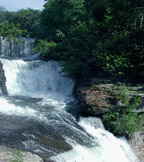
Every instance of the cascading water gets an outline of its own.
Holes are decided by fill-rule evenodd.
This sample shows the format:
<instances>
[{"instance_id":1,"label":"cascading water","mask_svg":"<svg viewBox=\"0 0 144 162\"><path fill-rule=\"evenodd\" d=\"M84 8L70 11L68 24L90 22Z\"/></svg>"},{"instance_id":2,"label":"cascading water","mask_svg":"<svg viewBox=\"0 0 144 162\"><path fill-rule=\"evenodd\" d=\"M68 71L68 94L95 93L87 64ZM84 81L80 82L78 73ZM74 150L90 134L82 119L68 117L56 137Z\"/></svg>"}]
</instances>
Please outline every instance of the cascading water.
<instances>
[{"instance_id":1,"label":"cascading water","mask_svg":"<svg viewBox=\"0 0 144 162\"><path fill-rule=\"evenodd\" d=\"M21 60L13 60L1 59L7 80L6 84L9 95L26 96L40 98L44 99L43 100L42 104L50 102L56 104L59 100L59 105L60 103L64 105L66 101L66 100L70 100L72 98L73 82L73 81L63 76L61 70L60 66L54 61L46 62L38 60L34 61L26 61L28 62Z\"/></svg>"},{"instance_id":2,"label":"cascading water","mask_svg":"<svg viewBox=\"0 0 144 162\"><path fill-rule=\"evenodd\" d=\"M96 145L90 148L87 148L89 147L78 145L80 144L70 142L73 147L73 150L67 152L51 158L53 160L57 162L61 161L64 162L89 162L87 161L94 162L137 162L139 161L132 151L126 140L122 139L119 139L115 137L109 132L103 129L103 127L101 128L95 128L88 119L83 119L85 118L81 119L79 123L88 133L94 137L94 143L96 143Z\"/></svg>"},{"instance_id":3,"label":"cascading water","mask_svg":"<svg viewBox=\"0 0 144 162\"><path fill-rule=\"evenodd\" d=\"M21 57L30 56L28 55L33 54L33 49L32 51L34 44L34 40L29 38L19 38L11 39L3 37L0 37L0 56L3 57Z\"/></svg>"},{"instance_id":4,"label":"cascading water","mask_svg":"<svg viewBox=\"0 0 144 162\"><path fill-rule=\"evenodd\" d=\"M65 76L63 72L61 72L61 68L57 62L53 61L46 62L38 60L29 61L25 61L21 59L7 59L1 58L6 78L6 84L9 95L8 97L0 96L0 144L32 152L41 156L45 161L68 162L138 162L138 160L133 153L126 141L117 138L102 128L95 128L92 124L91 119L81 119L79 123L76 120L71 114L66 112L66 106L74 100L72 96L73 86L74 85L73 81Z\"/></svg>"}]
</instances>

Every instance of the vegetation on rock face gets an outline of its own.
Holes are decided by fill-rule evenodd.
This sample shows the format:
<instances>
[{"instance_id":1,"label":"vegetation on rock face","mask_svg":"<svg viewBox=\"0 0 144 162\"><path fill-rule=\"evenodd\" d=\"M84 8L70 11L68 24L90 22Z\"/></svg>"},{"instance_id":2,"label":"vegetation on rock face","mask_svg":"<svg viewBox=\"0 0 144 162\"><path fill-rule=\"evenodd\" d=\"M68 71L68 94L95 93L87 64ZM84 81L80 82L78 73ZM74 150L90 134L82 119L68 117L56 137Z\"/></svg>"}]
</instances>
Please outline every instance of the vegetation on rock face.
<instances>
[{"instance_id":1,"label":"vegetation on rock face","mask_svg":"<svg viewBox=\"0 0 144 162\"><path fill-rule=\"evenodd\" d=\"M118 102L116 105L113 105L112 110L104 114L102 117L104 123L106 128L117 135L131 136L131 134L141 129L142 129L142 122L141 120L142 116L137 112L136 111L137 107L138 109L142 103L142 98L139 96L131 96L127 93L129 92L126 86L119 86L113 90L113 94Z\"/></svg>"},{"instance_id":2,"label":"vegetation on rock face","mask_svg":"<svg viewBox=\"0 0 144 162\"><path fill-rule=\"evenodd\" d=\"M136 131L142 130L143 129L143 125L144 123L142 119L143 117L143 113L141 113L142 109L140 109L142 105L142 98L139 94L140 92L136 89L140 89L137 86L133 92L133 86L120 83L110 83L109 81L105 82L105 83L99 80L95 79L93 79L89 85L85 85L85 84L81 86L77 90L77 95L79 99L81 108L81 114L84 115L97 116L101 117L104 123L106 129L110 131L116 135L123 136L129 136ZM140 93L144 95L144 93Z\"/></svg>"}]
</instances>

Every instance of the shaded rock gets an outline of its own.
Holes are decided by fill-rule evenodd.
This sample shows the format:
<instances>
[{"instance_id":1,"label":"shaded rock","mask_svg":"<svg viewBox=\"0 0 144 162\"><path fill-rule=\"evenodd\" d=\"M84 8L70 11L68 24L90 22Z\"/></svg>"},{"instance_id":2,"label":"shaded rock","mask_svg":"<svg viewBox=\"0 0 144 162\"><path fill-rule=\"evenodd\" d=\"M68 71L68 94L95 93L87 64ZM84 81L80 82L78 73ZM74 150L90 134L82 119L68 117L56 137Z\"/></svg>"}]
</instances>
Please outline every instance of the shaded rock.
<instances>
[{"instance_id":1,"label":"shaded rock","mask_svg":"<svg viewBox=\"0 0 144 162\"><path fill-rule=\"evenodd\" d=\"M0 162L10 162L14 161L29 162L43 162L43 160L38 156L29 152L23 152L19 150L14 149L3 146L0 146Z\"/></svg>"},{"instance_id":2,"label":"shaded rock","mask_svg":"<svg viewBox=\"0 0 144 162\"><path fill-rule=\"evenodd\" d=\"M107 112L111 111L115 111L117 107L124 107L126 106L137 96L141 97L142 101L142 104L139 105L134 111L134 112L143 113L144 111L144 88L143 90L144 85L133 84L113 83L112 81L106 80L102 80L94 78L78 86L76 90L76 94L80 104L82 114L86 115L87 116L100 116Z\"/></svg>"},{"instance_id":3,"label":"shaded rock","mask_svg":"<svg viewBox=\"0 0 144 162\"><path fill-rule=\"evenodd\" d=\"M80 102L80 106L82 107L82 113L89 115L100 115L104 113L109 111L112 105L112 102L114 102L114 98L109 92L112 86L112 84L93 84L92 82L92 84L84 86L82 86L78 87L76 93Z\"/></svg>"}]
</instances>

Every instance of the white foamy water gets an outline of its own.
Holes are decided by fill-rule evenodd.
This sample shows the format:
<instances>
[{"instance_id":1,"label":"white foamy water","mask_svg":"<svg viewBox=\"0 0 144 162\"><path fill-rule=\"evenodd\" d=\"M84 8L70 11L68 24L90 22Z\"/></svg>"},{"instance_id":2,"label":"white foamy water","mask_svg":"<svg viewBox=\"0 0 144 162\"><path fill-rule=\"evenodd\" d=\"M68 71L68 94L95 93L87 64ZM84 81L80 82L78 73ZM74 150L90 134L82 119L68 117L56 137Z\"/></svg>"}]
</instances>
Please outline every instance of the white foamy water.
<instances>
[{"instance_id":1,"label":"white foamy water","mask_svg":"<svg viewBox=\"0 0 144 162\"><path fill-rule=\"evenodd\" d=\"M139 161L128 144L125 140L119 139L114 136L109 132L103 129L98 128L98 129L95 128L91 125L87 123L86 124L86 120L81 120L79 124L90 134L94 137L94 142L98 143L96 145L96 146L90 148L76 144L71 143L72 147L73 145L73 150L59 155L55 157L52 157L52 160L56 160L58 162L139 162Z\"/></svg>"},{"instance_id":2,"label":"white foamy water","mask_svg":"<svg viewBox=\"0 0 144 162\"><path fill-rule=\"evenodd\" d=\"M27 106L25 107L21 107L14 104L5 98L4 97L0 97L0 106L1 104L0 109L0 113L3 114L13 116L24 116L37 117L38 115L37 116L37 111Z\"/></svg>"},{"instance_id":3,"label":"white foamy water","mask_svg":"<svg viewBox=\"0 0 144 162\"><path fill-rule=\"evenodd\" d=\"M62 107L64 107L66 100L70 100L71 97L72 99L73 82L72 80L64 76L62 72L61 71L61 67L54 61L45 62L43 61L32 61L28 62L21 60L13 60L1 59L5 73L6 77L6 84L9 95L17 95L33 97L39 98L43 98L43 104L45 103L53 105L62 105Z\"/></svg>"},{"instance_id":4,"label":"white foamy water","mask_svg":"<svg viewBox=\"0 0 144 162\"><path fill-rule=\"evenodd\" d=\"M72 150L55 156L51 157L52 160L59 162L139 162L128 144L125 140L119 139L114 136L109 132L103 129L97 129L93 126L93 122L81 119L78 125L71 115L67 113L64 117L65 112L64 108L67 102L74 98L72 97L73 85L73 81L70 79L64 76L58 63L54 61L45 62L43 61L31 61L15 60L1 59L6 77L6 85L10 96L6 98L4 97L0 97L0 115L8 118L6 123L12 121L10 120L16 116L22 117L22 119L27 119L27 117L34 118L45 122L45 127L49 128L47 133L55 137L55 133L60 133L62 137L66 137L67 141L73 148ZM28 101L26 97L23 101L23 104L16 101L17 97L10 97L12 96L25 96L29 98L31 102L35 98L42 98L42 100L37 99L39 102L35 103L34 107L30 107L34 104L30 103L24 104ZM44 114L41 108L46 105L47 113L49 109L49 105L56 107L59 111L51 111L47 114L45 110ZM93 138L92 147L87 147L89 141L91 143L92 139L87 135L90 134ZM19 125L15 128L21 128L21 124L13 122L13 127L15 127L15 124ZM55 144L53 150L47 150L55 154L56 154L55 150L57 146ZM4 125L3 130L7 130L8 125ZM10 123L8 127L11 127ZM41 150L43 154L44 150ZM74 137L75 133L77 135ZM23 121L26 122L27 120Z\"/></svg>"}]
</instances>

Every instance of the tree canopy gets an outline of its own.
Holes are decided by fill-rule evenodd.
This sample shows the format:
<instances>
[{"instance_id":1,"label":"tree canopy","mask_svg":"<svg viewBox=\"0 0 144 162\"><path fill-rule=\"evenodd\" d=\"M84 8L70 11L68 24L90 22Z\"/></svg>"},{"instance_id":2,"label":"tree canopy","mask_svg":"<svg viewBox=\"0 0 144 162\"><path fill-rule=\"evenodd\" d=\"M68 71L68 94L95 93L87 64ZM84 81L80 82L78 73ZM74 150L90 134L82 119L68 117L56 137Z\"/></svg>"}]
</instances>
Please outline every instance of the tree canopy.
<instances>
[{"instance_id":1,"label":"tree canopy","mask_svg":"<svg viewBox=\"0 0 144 162\"><path fill-rule=\"evenodd\" d=\"M105 73L109 75L123 77L141 77L143 66L144 56L143 52L144 40L144 0L114 0L116 1L108 0L45 0L44 11L40 11L31 9L25 9L14 12L10 12L2 8L0 10L0 15L1 35L7 35L7 33L15 36L20 35L28 37L32 37L38 40L36 49L41 53L43 59L54 59L63 61L64 65L64 70L66 71L74 77L79 78L86 78L100 73L105 75Z\"/></svg>"}]
</instances>

